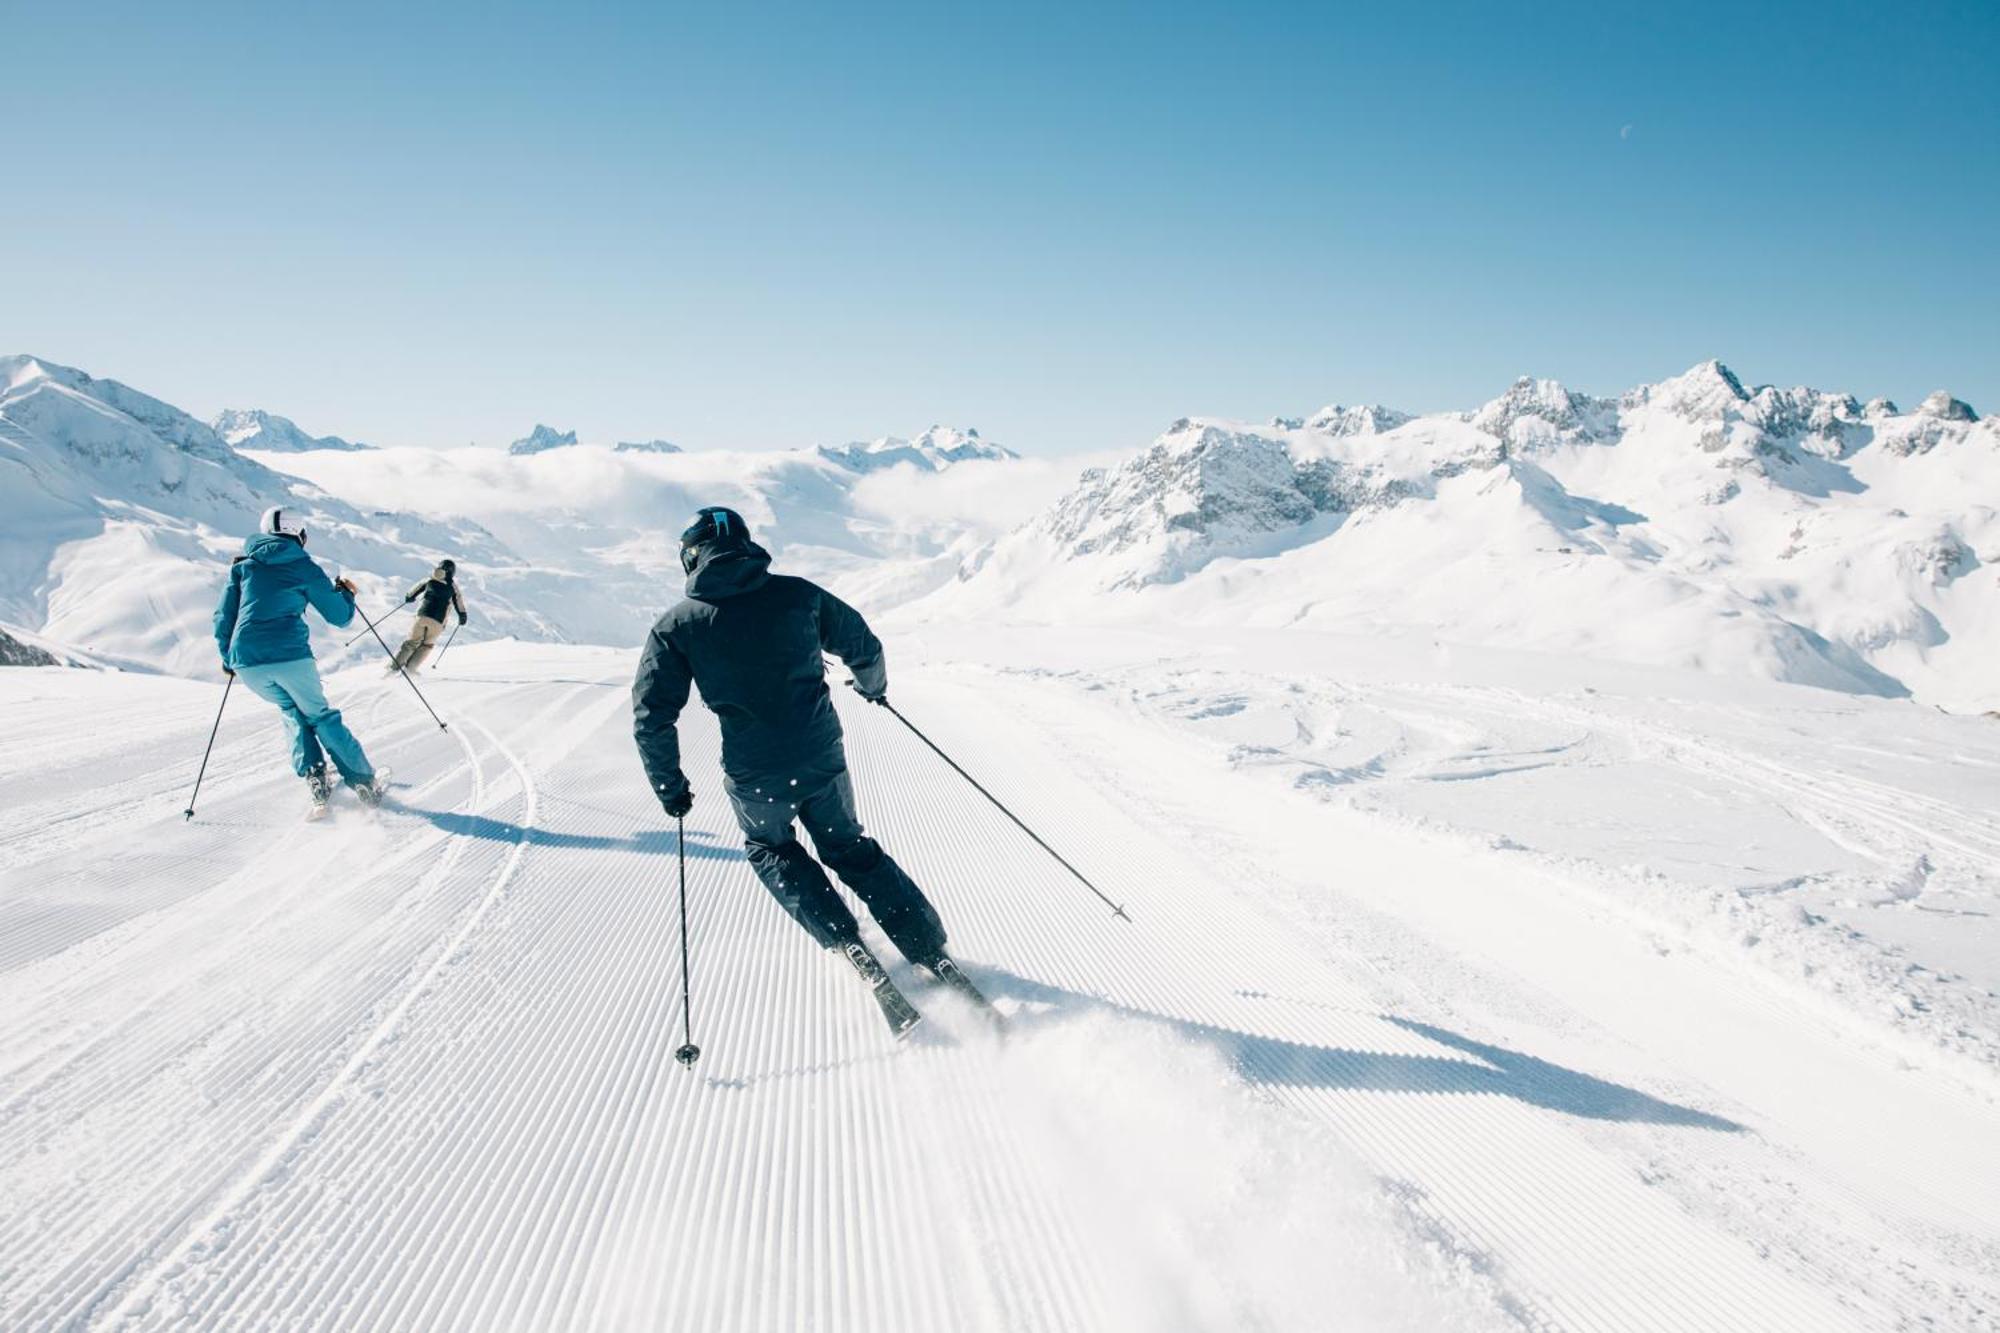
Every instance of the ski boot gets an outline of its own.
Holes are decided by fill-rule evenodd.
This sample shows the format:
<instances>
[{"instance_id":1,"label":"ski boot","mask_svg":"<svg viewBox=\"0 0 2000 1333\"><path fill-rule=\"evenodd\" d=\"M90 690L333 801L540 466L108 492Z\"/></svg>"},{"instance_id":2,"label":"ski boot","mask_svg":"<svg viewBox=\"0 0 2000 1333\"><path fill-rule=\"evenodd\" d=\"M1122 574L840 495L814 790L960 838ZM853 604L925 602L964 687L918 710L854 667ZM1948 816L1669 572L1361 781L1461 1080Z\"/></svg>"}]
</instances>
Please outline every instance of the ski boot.
<instances>
[{"instance_id":1,"label":"ski boot","mask_svg":"<svg viewBox=\"0 0 2000 1333\"><path fill-rule=\"evenodd\" d=\"M331 787L324 767L318 767L311 770L306 776L311 804L306 816L308 820L320 820L328 814L330 807Z\"/></svg>"},{"instance_id":2,"label":"ski boot","mask_svg":"<svg viewBox=\"0 0 2000 1333\"><path fill-rule=\"evenodd\" d=\"M858 940L840 946L840 952L870 987L893 1035L901 1040L922 1020L922 1016L896 986L873 954Z\"/></svg>"},{"instance_id":3,"label":"ski boot","mask_svg":"<svg viewBox=\"0 0 2000 1333\"><path fill-rule=\"evenodd\" d=\"M390 771L384 767L377 769L371 781L364 783L350 783L358 799L368 808L379 808L388 792Z\"/></svg>"},{"instance_id":4,"label":"ski boot","mask_svg":"<svg viewBox=\"0 0 2000 1333\"><path fill-rule=\"evenodd\" d=\"M921 965L947 988L974 1006L999 1031L1004 1032L1008 1029L1005 1017L965 974L956 961L942 950Z\"/></svg>"}]
</instances>

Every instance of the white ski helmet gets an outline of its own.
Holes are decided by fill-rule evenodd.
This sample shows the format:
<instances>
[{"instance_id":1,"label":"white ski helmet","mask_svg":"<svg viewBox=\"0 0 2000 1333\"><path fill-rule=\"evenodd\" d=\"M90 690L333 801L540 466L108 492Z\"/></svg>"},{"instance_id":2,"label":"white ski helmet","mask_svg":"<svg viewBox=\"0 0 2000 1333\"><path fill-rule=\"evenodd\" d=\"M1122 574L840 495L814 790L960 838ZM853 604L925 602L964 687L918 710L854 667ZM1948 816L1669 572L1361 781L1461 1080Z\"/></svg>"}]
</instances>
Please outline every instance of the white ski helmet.
<instances>
[{"instance_id":1,"label":"white ski helmet","mask_svg":"<svg viewBox=\"0 0 2000 1333\"><path fill-rule=\"evenodd\" d=\"M260 532L265 534L290 536L305 544L307 537L307 531L303 523L295 520L287 522L285 510L279 506L273 506L265 511L260 521Z\"/></svg>"}]
</instances>

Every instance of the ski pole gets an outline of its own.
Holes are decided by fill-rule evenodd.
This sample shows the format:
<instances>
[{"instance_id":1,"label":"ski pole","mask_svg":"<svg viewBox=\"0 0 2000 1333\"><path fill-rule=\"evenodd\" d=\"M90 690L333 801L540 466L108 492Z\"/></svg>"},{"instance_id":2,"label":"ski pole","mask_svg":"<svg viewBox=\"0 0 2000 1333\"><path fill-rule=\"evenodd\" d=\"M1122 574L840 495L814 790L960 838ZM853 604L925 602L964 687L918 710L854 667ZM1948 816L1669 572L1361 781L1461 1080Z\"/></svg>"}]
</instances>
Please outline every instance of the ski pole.
<instances>
[{"instance_id":1,"label":"ski pole","mask_svg":"<svg viewBox=\"0 0 2000 1333\"><path fill-rule=\"evenodd\" d=\"M684 816L677 816L677 848L679 860L679 896L680 936L683 978L683 1043L675 1053L675 1057L684 1067L691 1068L700 1055L700 1049L691 1041L691 1015L689 946L688 942L686 861Z\"/></svg>"},{"instance_id":2,"label":"ski pole","mask_svg":"<svg viewBox=\"0 0 2000 1333\"><path fill-rule=\"evenodd\" d=\"M1094 895L1112 909L1113 914L1131 924L1131 919L1124 908L1101 891L1066 859L1030 828L1004 804L939 747L886 699L862 696L885 708L941 759L1067 870ZM858 684L850 679L847 684L861 694Z\"/></svg>"},{"instance_id":3,"label":"ski pole","mask_svg":"<svg viewBox=\"0 0 2000 1333\"><path fill-rule=\"evenodd\" d=\"M454 627L439 651L437 660L432 665L432 669L435 670L448 650L458 631L464 623L461 619Z\"/></svg>"},{"instance_id":4,"label":"ski pole","mask_svg":"<svg viewBox=\"0 0 2000 1333\"><path fill-rule=\"evenodd\" d=\"M346 646L351 646L367 631L363 630L348 640ZM406 603L404 605L391 612L391 615L398 613L403 610L410 609L410 604ZM387 616L382 623L386 623Z\"/></svg>"},{"instance_id":5,"label":"ski pole","mask_svg":"<svg viewBox=\"0 0 2000 1333\"><path fill-rule=\"evenodd\" d=\"M409 684L426 710L438 724L441 730L449 728L438 716L422 694L420 689L382 637L374 624L356 602L355 608L369 628L375 632L375 636L395 666L397 671Z\"/></svg>"},{"instance_id":6,"label":"ski pole","mask_svg":"<svg viewBox=\"0 0 2000 1333\"><path fill-rule=\"evenodd\" d=\"M191 820L200 786L205 775L205 771L219 728L226 702L235 679L235 675L233 671L227 674L224 692L220 699L216 716L198 772L197 779L183 815L186 820Z\"/></svg>"}]
</instances>

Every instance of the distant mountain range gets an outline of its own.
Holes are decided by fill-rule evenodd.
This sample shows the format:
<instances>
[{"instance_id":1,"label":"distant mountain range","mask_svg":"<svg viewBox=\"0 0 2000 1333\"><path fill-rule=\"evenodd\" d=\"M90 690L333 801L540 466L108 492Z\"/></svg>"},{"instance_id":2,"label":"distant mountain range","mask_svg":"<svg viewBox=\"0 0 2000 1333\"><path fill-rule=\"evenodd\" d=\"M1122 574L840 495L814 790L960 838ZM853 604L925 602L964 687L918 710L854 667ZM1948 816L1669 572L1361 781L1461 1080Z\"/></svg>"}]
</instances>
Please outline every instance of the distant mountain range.
<instances>
[{"instance_id":1,"label":"distant mountain range","mask_svg":"<svg viewBox=\"0 0 2000 1333\"><path fill-rule=\"evenodd\" d=\"M2000 431L1950 394L1935 393L1913 410L1808 388L1750 387L1716 361L1610 399L1577 393L1552 380L1524 379L1474 411L1413 416L1380 408L1342 408L1261 424L1186 418L1118 467L1093 471L1041 517L971 555L951 584L911 608L920 617L1141 621L1426 632L1456 640L1756 674L1841 689L1964 700L2000 697L1991 666L2000 654Z\"/></svg>"},{"instance_id":2,"label":"distant mountain range","mask_svg":"<svg viewBox=\"0 0 2000 1333\"><path fill-rule=\"evenodd\" d=\"M513 442L509 447L509 453L516 455L528 455L579 445L576 431L558 432L548 426L538 424L529 435ZM620 442L613 446L614 452L624 453L675 454L684 452L681 447L666 440L655 439L641 442Z\"/></svg>"},{"instance_id":3,"label":"distant mountain range","mask_svg":"<svg viewBox=\"0 0 2000 1333\"><path fill-rule=\"evenodd\" d=\"M559 432L549 426L538 423L529 434L512 442L509 446L509 453L515 455L529 455L576 445L578 441L576 431Z\"/></svg>"},{"instance_id":4,"label":"distant mountain range","mask_svg":"<svg viewBox=\"0 0 2000 1333\"><path fill-rule=\"evenodd\" d=\"M1910 408L1802 387L1749 386L1717 361L1609 398L1526 377L1475 410L1415 415L1372 404L1256 423L1186 417L1115 465L1086 471L1038 515L1010 531L952 479L980 467L975 493L1006 477L1046 476L1051 497L1065 478L967 430L936 426L918 435L789 452L682 451L662 440L566 455L577 436L541 424L509 450L364 449L263 412L228 412L212 427L126 386L26 356L0 360L0 620L96 659L192 672L210 669L206 622L218 571L267 503L307 512L315 553L340 563L381 595L448 552L476 571L488 627L529 637L630 644L679 592L672 534L700 504L733 504L786 563L903 622L946 621L1266 626L1405 635L1736 673L1990 709L2000 701L2000 426L1945 392Z\"/></svg>"},{"instance_id":5,"label":"distant mountain range","mask_svg":"<svg viewBox=\"0 0 2000 1333\"><path fill-rule=\"evenodd\" d=\"M937 472L957 463L972 461L1010 461L1019 457L1011 450L981 438L977 429L960 430L949 426L934 425L914 439L887 437L835 447L821 446L819 455L856 472L872 472L906 464L927 472Z\"/></svg>"}]
</instances>

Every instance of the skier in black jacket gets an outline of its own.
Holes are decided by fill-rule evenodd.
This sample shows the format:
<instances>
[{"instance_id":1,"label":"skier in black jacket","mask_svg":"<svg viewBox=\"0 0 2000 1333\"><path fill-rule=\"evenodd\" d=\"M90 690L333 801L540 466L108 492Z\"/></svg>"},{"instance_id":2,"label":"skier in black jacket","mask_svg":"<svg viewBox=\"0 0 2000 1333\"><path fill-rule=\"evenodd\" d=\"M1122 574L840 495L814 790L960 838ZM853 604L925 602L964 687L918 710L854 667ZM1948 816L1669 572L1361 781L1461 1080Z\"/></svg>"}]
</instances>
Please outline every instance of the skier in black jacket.
<instances>
[{"instance_id":1,"label":"skier in black jacket","mask_svg":"<svg viewBox=\"0 0 2000 1333\"><path fill-rule=\"evenodd\" d=\"M464 600L455 580L455 562L448 558L442 560L429 576L412 587L403 599L406 605L422 597L410 633L399 647L387 672L392 675L402 670L417 670L439 641L444 632L444 618L448 611L455 611L460 625L466 624L467 616Z\"/></svg>"},{"instance_id":2,"label":"skier in black jacket","mask_svg":"<svg viewBox=\"0 0 2000 1333\"><path fill-rule=\"evenodd\" d=\"M770 554L754 542L741 516L726 508L704 508L680 538L687 598L659 618L646 642L633 688L636 739L647 774L667 814L679 818L692 807L693 791L682 770L676 725L693 683L721 722L724 786L746 841L747 858L772 895L824 948L840 951L873 988L899 1034L918 1020L860 938L856 919L795 835L794 822L803 823L821 860L857 894L904 957L976 999L976 994L947 953L945 927L922 891L863 829L858 819L837 716L827 686L823 653L832 652L846 664L861 695L877 703L888 697L882 645L858 612L808 580L769 573Z\"/></svg>"}]
</instances>

